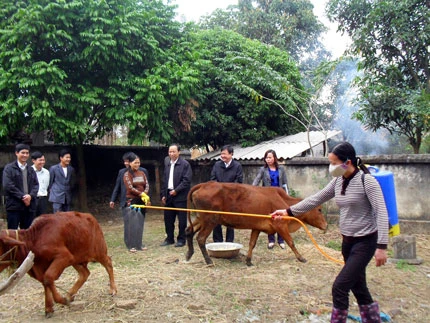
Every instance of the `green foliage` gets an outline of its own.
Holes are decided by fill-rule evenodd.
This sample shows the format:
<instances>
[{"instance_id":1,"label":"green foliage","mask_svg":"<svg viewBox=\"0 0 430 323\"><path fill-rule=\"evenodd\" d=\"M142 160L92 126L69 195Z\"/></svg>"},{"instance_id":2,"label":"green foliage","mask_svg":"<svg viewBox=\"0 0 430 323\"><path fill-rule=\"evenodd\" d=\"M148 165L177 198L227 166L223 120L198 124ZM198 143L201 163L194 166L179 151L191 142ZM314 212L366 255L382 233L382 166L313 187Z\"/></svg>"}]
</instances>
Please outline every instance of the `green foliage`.
<instances>
[{"instance_id":1,"label":"green foliage","mask_svg":"<svg viewBox=\"0 0 430 323\"><path fill-rule=\"evenodd\" d=\"M337 251L341 251L341 247L342 245L341 241L336 240L332 240L326 243L326 247L333 249Z\"/></svg>"},{"instance_id":2,"label":"green foliage","mask_svg":"<svg viewBox=\"0 0 430 323\"><path fill-rule=\"evenodd\" d=\"M423 136L429 132L430 96L430 74L429 61L430 25L428 21L430 8L427 0L394 0L374 1L358 0L354 1L340 0L330 0L326 9L331 18L339 23L339 30L349 35L353 40L351 53L362 57L359 67L363 74L356 81L360 94L357 100L361 107L354 117L371 130L385 128L391 133L396 133L406 136L415 153L419 152Z\"/></svg>"},{"instance_id":3,"label":"green foliage","mask_svg":"<svg viewBox=\"0 0 430 323\"><path fill-rule=\"evenodd\" d=\"M30 132L48 129L52 132L56 142L81 143L88 142L112 129L114 125L129 125L131 140L145 138L148 134L162 142L169 140L172 132L167 117L167 112L174 102L185 102L198 82L198 72L191 63L186 64L181 61L186 55L177 56L175 52L180 34L180 24L174 21L173 7L165 6L161 1L109 0L82 0L60 1L37 0L15 2L1 1L0 12L3 18L0 23L0 139L6 141L11 133L21 129Z\"/></svg>"},{"instance_id":4,"label":"green foliage","mask_svg":"<svg viewBox=\"0 0 430 323\"><path fill-rule=\"evenodd\" d=\"M325 28L318 20L313 11L313 4L308 0L291 0L287 1L279 0L239 0L237 6L231 6L226 10L218 10L202 20L201 25L205 28L212 29L221 27L225 29L233 30L248 38L258 40L265 44L270 44L287 51L297 60L301 60L304 53L310 54L319 45L318 38Z\"/></svg>"},{"instance_id":5,"label":"green foliage","mask_svg":"<svg viewBox=\"0 0 430 323\"><path fill-rule=\"evenodd\" d=\"M289 188L289 195L292 197L299 197L300 195L300 191L295 190L291 188Z\"/></svg>"},{"instance_id":6,"label":"green foliage","mask_svg":"<svg viewBox=\"0 0 430 323\"><path fill-rule=\"evenodd\" d=\"M209 144L215 148L227 143L239 143L245 146L280 135L295 133L301 126L293 119L288 117L275 104L262 98L267 97L277 100L291 115L299 116L298 108L307 109L305 104L307 97L303 93L300 76L296 65L286 53L272 46L268 46L256 41L249 40L234 32L220 29L199 31L191 34L189 42L193 47L192 51L200 53L202 61L206 63L202 68L201 89L195 93L194 98L199 105L193 109L196 116L189 133L177 132L178 140L183 143L204 145Z\"/></svg>"}]
</instances>

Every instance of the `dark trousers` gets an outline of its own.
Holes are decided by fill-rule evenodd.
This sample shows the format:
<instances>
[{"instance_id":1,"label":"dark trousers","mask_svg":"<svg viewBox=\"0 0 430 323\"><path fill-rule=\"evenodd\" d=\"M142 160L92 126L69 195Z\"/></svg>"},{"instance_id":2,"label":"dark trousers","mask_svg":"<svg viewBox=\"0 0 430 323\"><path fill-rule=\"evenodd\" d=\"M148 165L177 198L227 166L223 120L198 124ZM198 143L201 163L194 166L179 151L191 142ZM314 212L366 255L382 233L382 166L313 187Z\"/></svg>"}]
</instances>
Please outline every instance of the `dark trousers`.
<instances>
[{"instance_id":1,"label":"dark trousers","mask_svg":"<svg viewBox=\"0 0 430 323\"><path fill-rule=\"evenodd\" d=\"M187 213L184 211L168 210L164 210L164 217L165 229L168 241L172 243L174 242L174 233L176 216L178 219L178 231L177 242L186 242L185 230L187 225ZM174 196L173 198L169 196L166 201L166 207L177 208L186 208L187 201L175 201Z\"/></svg>"},{"instance_id":2,"label":"dark trousers","mask_svg":"<svg viewBox=\"0 0 430 323\"><path fill-rule=\"evenodd\" d=\"M349 306L349 291L352 291L357 300L358 305L367 305L373 303L373 300L368 289L366 279L366 267L374 255L377 243L377 232L366 236L357 238L347 237L343 237L342 248L342 254L345 262L344 266L336 278L332 287L333 307L340 310L347 310Z\"/></svg>"},{"instance_id":3,"label":"dark trousers","mask_svg":"<svg viewBox=\"0 0 430 323\"><path fill-rule=\"evenodd\" d=\"M47 213L48 203L48 197L46 196L39 196L41 197L37 197L36 206L36 210L35 215L36 217L42 214L46 214Z\"/></svg>"},{"instance_id":4,"label":"dark trousers","mask_svg":"<svg viewBox=\"0 0 430 323\"><path fill-rule=\"evenodd\" d=\"M222 227L219 223L213 230L213 241L216 242L221 242L225 241L223 239ZM233 242L234 240L234 229L230 227L227 227L226 230L226 242Z\"/></svg>"},{"instance_id":5,"label":"dark trousers","mask_svg":"<svg viewBox=\"0 0 430 323\"><path fill-rule=\"evenodd\" d=\"M141 250L144 246L142 242L144 229L145 213L144 211L142 212L143 209L139 209L138 211L133 210L128 207L124 207L122 210L124 223L124 241L128 249L134 248L137 250Z\"/></svg>"},{"instance_id":6,"label":"dark trousers","mask_svg":"<svg viewBox=\"0 0 430 323\"><path fill-rule=\"evenodd\" d=\"M66 212L71 210L71 206L70 204L66 204L58 203L53 202L53 213L60 212Z\"/></svg>"},{"instance_id":7,"label":"dark trousers","mask_svg":"<svg viewBox=\"0 0 430 323\"><path fill-rule=\"evenodd\" d=\"M29 228L34 218L34 212L29 211L29 209L25 207L25 210L20 211L14 210L6 211L7 215L7 225L8 229L18 229L18 227L21 229L25 229Z\"/></svg>"},{"instance_id":8,"label":"dark trousers","mask_svg":"<svg viewBox=\"0 0 430 323\"><path fill-rule=\"evenodd\" d=\"M275 236L276 234L268 234L268 242L276 243L275 242ZM277 236L277 240L279 244L284 243L284 240L280 234L277 234Z\"/></svg>"}]
</instances>

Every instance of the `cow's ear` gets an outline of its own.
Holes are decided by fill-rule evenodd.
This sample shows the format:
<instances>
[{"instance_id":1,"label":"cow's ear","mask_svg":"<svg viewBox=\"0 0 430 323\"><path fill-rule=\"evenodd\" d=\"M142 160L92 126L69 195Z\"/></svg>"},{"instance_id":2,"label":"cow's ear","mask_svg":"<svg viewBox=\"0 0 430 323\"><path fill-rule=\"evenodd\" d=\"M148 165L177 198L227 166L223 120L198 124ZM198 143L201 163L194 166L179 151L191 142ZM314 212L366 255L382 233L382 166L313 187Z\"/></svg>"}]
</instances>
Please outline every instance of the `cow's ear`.
<instances>
[{"instance_id":1,"label":"cow's ear","mask_svg":"<svg viewBox=\"0 0 430 323\"><path fill-rule=\"evenodd\" d=\"M6 236L2 236L1 235L0 240L4 245L12 246L19 245L24 245L25 243L21 241L19 241L10 237Z\"/></svg>"}]
</instances>

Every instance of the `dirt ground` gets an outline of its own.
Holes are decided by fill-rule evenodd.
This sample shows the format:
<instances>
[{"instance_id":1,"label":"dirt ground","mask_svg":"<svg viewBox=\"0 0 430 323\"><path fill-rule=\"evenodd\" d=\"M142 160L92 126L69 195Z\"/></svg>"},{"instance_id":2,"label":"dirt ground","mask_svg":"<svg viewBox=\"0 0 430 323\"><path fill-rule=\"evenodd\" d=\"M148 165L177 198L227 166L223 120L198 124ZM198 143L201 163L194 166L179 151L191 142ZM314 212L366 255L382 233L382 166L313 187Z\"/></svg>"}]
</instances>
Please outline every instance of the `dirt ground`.
<instances>
[{"instance_id":1,"label":"dirt ground","mask_svg":"<svg viewBox=\"0 0 430 323\"><path fill-rule=\"evenodd\" d=\"M215 267L207 267L198 248L189 263L184 263L186 248L164 247L158 246L164 239L164 226L161 212L150 211L145 222L144 241L149 250L131 254L124 247L122 220L118 211L113 212L97 209L92 211L101 223L114 265L118 294L113 297L108 294L108 275L100 264L89 264L91 275L70 306L55 305L55 313L48 321L44 317L44 292L40 283L27 276L8 294L0 296L0 322L7 322L223 322L328 322L331 309L331 284L342 266L325 258L314 246L303 229L293 234L298 251L309 261L302 263L297 261L290 250L281 250L278 246L271 250L267 250L267 235L261 234L253 256L253 267L246 267L244 254L248 251L249 230L236 231L236 241L244 245L240 255L234 259L214 259ZM415 235L417 255L425 261L419 266L390 263L383 267L376 267L373 260L367 271L369 286L373 297L379 302L382 311L391 316L391 322L430 322L430 235ZM339 246L340 240L337 226L333 223L325 235L315 228L310 230L323 251L332 257L341 259L340 252L331 247ZM70 288L76 276L75 270L68 268L57 282L57 286L64 292ZM359 316L355 300L351 295L350 315ZM8 277L3 271L0 275L0 281Z\"/></svg>"}]
</instances>

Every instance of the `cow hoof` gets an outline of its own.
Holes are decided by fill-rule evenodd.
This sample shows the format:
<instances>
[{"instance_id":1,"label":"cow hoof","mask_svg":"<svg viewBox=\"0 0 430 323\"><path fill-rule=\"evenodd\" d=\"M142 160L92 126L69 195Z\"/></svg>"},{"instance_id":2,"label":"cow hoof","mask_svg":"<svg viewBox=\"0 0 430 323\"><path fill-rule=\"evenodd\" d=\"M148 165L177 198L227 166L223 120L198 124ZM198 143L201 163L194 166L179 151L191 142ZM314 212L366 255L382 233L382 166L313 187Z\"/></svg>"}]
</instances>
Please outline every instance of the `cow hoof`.
<instances>
[{"instance_id":1,"label":"cow hoof","mask_svg":"<svg viewBox=\"0 0 430 323\"><path fill-rule=\"evenodd\" d=\"M308 261L303 257L299 257L298 260L303 263L306 263Z\"/></svg>"},{"instance_id":2,"label":"cow hoof","mask_svg":"<svg viewBox=\"0 0 430 323\"><path fill-rule=\"evenodd\" d=\"M214 267L215 266L214 263L210 263L210 264L205 265L208 267Z\"/></svg>"},{"instance_id":3,"label":"cow hoof","mask_svg":"<svg viewBox=\"0 0 430 323\"><path fill-rule=\"evenodd\" d=\"M249 267L253 266L253 263L251 262L246 262L246 265Z\"/></svg>"},{"instance_id":4,"label":"cow hoof","mask_svg":"<svg viewBox=\"0 0 430 323\"><path fill-rule=\"evenodd\" d=\"M53 316L53 312L45 312L45 318L47 318L47 319L52 317Z\"/></svg>"}]
</instances>

